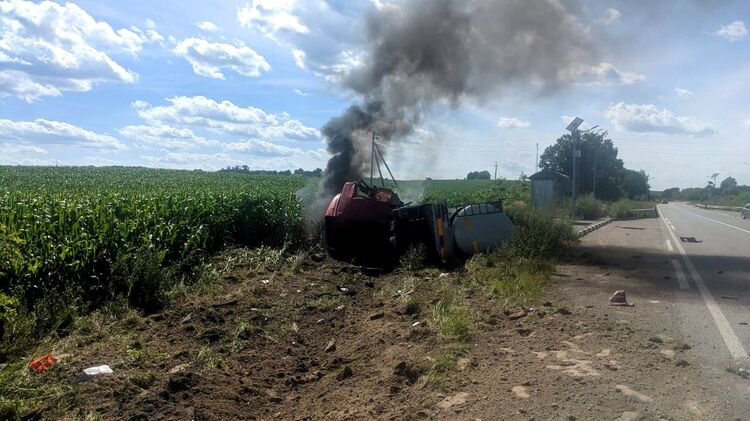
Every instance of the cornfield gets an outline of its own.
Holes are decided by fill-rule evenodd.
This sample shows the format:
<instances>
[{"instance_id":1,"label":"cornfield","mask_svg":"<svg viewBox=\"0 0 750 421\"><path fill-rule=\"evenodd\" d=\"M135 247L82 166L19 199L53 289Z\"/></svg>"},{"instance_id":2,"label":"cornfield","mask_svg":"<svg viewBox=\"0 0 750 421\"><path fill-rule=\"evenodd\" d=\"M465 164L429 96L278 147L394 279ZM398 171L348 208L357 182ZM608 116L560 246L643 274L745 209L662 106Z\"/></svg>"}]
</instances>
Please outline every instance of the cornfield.
<instances>
[{"instance_id":1,"label":"cornfield","mask_svg":"<svg viewBox=\"0 0 750 421\"><path fill-rule=\"evenodd\" d=\"M144 307L154 306L153 298L163 292L165 271L168 267L171 275L189 272L193 263L202 256L230 244L253 246L262 244L273 246L298 243L304 236L302 213L294 193L306 183L301 176L258 176L242 174L146 169L142 168L0 167L0 292L16 297L30 309L37 300L56 295L70 297L80 306L95 307L118 295L127 297L133 305Z\"/></svg>"}]
</instances>

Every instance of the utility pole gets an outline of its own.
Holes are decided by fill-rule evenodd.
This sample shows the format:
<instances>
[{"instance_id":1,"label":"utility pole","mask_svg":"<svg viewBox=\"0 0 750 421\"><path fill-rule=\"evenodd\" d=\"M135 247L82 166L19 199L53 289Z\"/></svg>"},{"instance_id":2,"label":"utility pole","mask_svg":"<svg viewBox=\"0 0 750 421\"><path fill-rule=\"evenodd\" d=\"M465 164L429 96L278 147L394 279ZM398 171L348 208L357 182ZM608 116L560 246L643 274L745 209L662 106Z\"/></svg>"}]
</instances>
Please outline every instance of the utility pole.
<instances>
[{"instance_id":1,"label":"utility pole","mask_svg":"<svg viewBox=\"0 0 750 421\"><path fill-rule=\"evenodd\" d=\"M374 169L375 147L375 142L376 134L373 130L372 134L371 149L371 157L370 186L373 186Z\"/></svg>"},{"instance_id":2,"label":"utility pole","mask_svg":"<svg viewBox=\"0 0 750 421\"><path fill-rule=\"evenodd\" d=\"M594 157L593 177L592 184L593 184L592 191L594 198L596 198L596 192L597 172L598 154L595 150Z\"/></svg>"},{"instance_id":3,"label":"utility pole","mask_svg":"<svg viewBox=\"0 0 750 421\"><path fill-rule=\"evenodd\" d=\"M494 163L494 180L497 180L497 173L498 163L496 160Z\"/></svg>"},{"instance_id":4,"label":"utility pole","mask_svg":"<svg viewBox=\"0 0 750 421\"><path fill-rule=\"evenodd\" d=\"M571 132L572 148L572 187L571 185L572 200L571 219L575 219L576 215L577 180L577 158L580 157L580 152L578 149L578 127L583 123L583 119L576 117L565 129Z\"/></svg>"},{"instance_id":5,"label":"utility pole","mask_svg":"<svg viewBox=\"0 0 750 421\"><path fill-rule=\"evenodd\" d=\"M539 172L539 144L537 141L536 146L536 150L535 167L535 171Z\"/></svg>"}]
</instances>

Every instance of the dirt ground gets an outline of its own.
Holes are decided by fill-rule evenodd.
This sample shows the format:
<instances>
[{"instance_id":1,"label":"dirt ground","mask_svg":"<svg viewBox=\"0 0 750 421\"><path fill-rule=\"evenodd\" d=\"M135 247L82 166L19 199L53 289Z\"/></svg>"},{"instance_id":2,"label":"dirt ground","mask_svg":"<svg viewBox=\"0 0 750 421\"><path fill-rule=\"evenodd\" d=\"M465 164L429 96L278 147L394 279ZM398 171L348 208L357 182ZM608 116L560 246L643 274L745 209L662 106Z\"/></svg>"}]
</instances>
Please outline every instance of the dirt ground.
<instances>
[{"instance_id":1,"label":"dirt ground","mask_svg":"<svg viewBox=\"0 0 750 421\"><path fill-rule=\"evenodd\" d=\"M580 248L571 250L559 265L538 303L531 308L504 308L500 299L483 289L462 287L467 277L465 269L444 272L438 268L383 274L310 255L290 269L271 270L240 253L219 262L218 281L186 296L162 313L143 318L133 313L116 323L94 322L59 343L49 345L54 353L66 355L55 370L63 370L75 389L75 398L52 418L155 420L187 419L202 420L430 419L485 420L611 420L747 419L741 405L723 405L719 397L721 378L703 378L704 371L691 359L690 346L673 333L631 320L640 308L574 305L571 295L588 293L575 285L590 280L598 298L608 294L593 282L596 276L627 276L626 269ZM471 316L471 335L459 340L441 334L434 321L434 308L448 291L459 294ZM83 368L104 363L111 364L115 373L83 381L76 376Z\"/></svg>"}]
</instances>

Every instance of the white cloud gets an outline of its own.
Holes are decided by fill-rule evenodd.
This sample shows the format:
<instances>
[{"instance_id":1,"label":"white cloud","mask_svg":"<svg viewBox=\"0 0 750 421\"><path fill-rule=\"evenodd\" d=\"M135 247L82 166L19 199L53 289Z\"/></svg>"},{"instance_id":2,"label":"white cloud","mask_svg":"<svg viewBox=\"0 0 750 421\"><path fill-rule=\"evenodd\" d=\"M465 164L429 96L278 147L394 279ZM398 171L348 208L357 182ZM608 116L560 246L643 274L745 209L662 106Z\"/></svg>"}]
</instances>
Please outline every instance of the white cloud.
<instances>
[{"instance_id":1,"label":"white cloud","mask_svg":"<svg viewBox=\"0 0 750 421\"><path fill-rule=\"evenodd\" d=\"M676 115L665 109L660 109L652 104L628 104L621 102L609 106L606 115L618 130L624 130L633 132L650 133L677 134L700 136L714 134L715 130L710 124L691 117Z\"/></svg>"},{"instance_id":2,"label":"white cloud","mask_svg":"<svg viewBox=\"0 0 750 421\"><path fill-rule=\"evenodd\" d=\"M309 32L309 28L301 22L294 12L297 3L296 0L254 0L242 7L238 7L237 12L237 16L241 25L250 28L254 28L259 30L266 35L272 38L276 38L277 33L287 31L304 34Z\"/></svg>"},{"instance_id":3,"label":"white cloud","mask_svg":"<svg viewBox=\"0 0 750 421\"><path fill-rule=\"evenodd\" d=\"M135 101L133 105L139 116L151 125L164 125L191 126L207 128L216 132L263 138L264 140L283 139L306 140L318 140L320 135L317 129L307 126L300 121L293 119L286 113L278 114L271 114L253 106L243 107L236 105L229 101L218 102L202 96L196 97L175 97L167 99L170 104L166 106L154 106L142 101Z\"/></svg>"},{"instance_id":4,"label":"white cloud","mask_svg":"<svg viewBox=\"0 0 750 421\"><path fill-rule=\"evenodd\" d=\"M305 52L295 48L294 50L293 48L292 54L294 58L295 63L299 68L304 69L306 68L305 61L306 56Z\"/></svg>"},{"instance_id":5,"label":"white cloud","mask_svg":"<svg viewBox=\"0 0 750 421\"><path fill-rule=\"evenodd\" d=\"M361 51L366 38L365 19L361 19L373 6L370 0L358 0L343 2L332 2L325 0L254 0L250 3L237 9L237 18L240 24L274 41L288 50L299 68L308 69L317 75L333 80L341 77L338 72L351 66L345 62L354 54L341 52Z\"/></svg>"},{"instance_id":6,"label":"white cloud","mask_svg":"<svg viewBox=\"0 0 750 421\"><path fill-rule=\"evenodd\" d=\"M224 149L231 151L247 153L259 156L273 157L284 156L304 155L304 151L298 148L292 148L260 140L251 140L245 142L227 143L223 145Z\"/></svg>"},{"instance_id":7,"label":"white cloud","mask_svg":"<svg viewBox=\"0 0 750 421\"><path fill-rule=\"evenodd\" d=\"M210 32L214 32L219 30L219 28L214 22L210 21L203 21L196 24L196 26L200 29L204 31Z\"/></svg>"},{"instance_id":8,"label":"white cloud","mask_svg":"<svg viewBox=\"0 0 750 421\"><path fill-rule=\"evenodd\" d=\"M302 90L298 89L293 89L294 93L300 96L309 96L309 93L303 92Z\"/></svg>"},{"instance_id":9,"label":"white cloud","mask_svg":"<svg viewBox=\"0 0 750 421\"><path fill-rule=\"evenodd\" d=\"M142 125L127 126L118 130L121 135L143 146L153 146L168 149L188 149L199 146L217 145L217 141L211 140L195 135L192 130L185 128L177 128L164 125L156 125L152 126Z\"/></svg>"},{"instance_id":10,"label":"white cloud","mask_svg":"<svg viewBox=\"0 0 750 421\"><path fill-rule=\"evenodd\" d=\"M531 126L530 122L522 120L512 117L500 117L497 123L497 127L501 128L510 129L523 128L527 128Z\"/></svg>"},{"instance_id":11,"label":"white cloud","mask_svg":"<svg viewBox=\"0 0 750 421\"><path fill-rule=\"evenodd\" d=\"M94 84L104 82L120 82L131 83L137 81L137 74L125 68L110 56L119 53L134 56L141 51L145 43L159 41L161 36L152 29L145 31L136 28L115 30L108 23L96 20L80 7L73 3L60 4L49 1L37 3L20 0L0 0L0 61L3 65L0 71L0 96L15 96L30 102L45 96L59 96L65 91L89 91Z\"/></svg>"},{"instance_id":12,"label":"white cloud","mask_svg":"<svg viewBox=\"0 0 750 421\"><path fill-rule=\"evenodd\" d=\"M748 35L748 31L743 21L738 20L731 23L721 27L720 29L715 32L715 34L731 42L739 41L744 38Z\"/></svg>"},{"instance_id":13,"label":"white cloud","mask_svg":"<svg viewBox=\"0 0 750 421\"><path fill-rule=\"evenodd\" d=\"M682 99L689 99L693 97L694 95L695 94L691 91L686 89L679 88L675 88L675 91L678 96Z\"/></svg>"},{"instance_id":14,"label":"white cloud","mask_svg":"<svg viewBox=\"0 0 750 421\"><path fill-rule=\"evenodd\" d=\"M42 119L37 119L33 121L16 121L4 119L0 119L0 140L11 140L29 142L40 144L73 144L87 147L112 149L121 150L128 148L114 137L104 134L95 133L67 123Z\"/></svg>"},{"instance_id":15,"label":"white cloud","mask_svg":"<svg viewBox=\"0 0 750 421\"><path fill-rule=\"evenodd\" d=\"M566 81L583 84L600 85L629 85L646 80L646 76L642 74L620 71L611 63L602 62L597 65L590 65L583 63L579 63L566 69L560 71L559 76L561 80Z\"/></svg>"},{"instance_id":16,"label":"white cloud","mask_svg":"<svg viewBox=\"0 0 750 421\"><path fill-rule=\"evenodd\" d=\"M259 76L262 71L269 71L271 68L265 58L240 42L235 46L230 44L212 43L200 38L188 38L178 43L174 50L175 54L183 57L190 62L195 73L202 76L220 79L225 79L221 69L228 68L244 76L255 77Z\"/></svg>"},{"instance_id":17,"label":"white cloud","mask_svg":"<svg viewBox=\"0 0 750 421\"><path fill-rule=\"evenodd\" d=\"M608 25L617 20L621 17L621 13L619 10L612 8L608 8L605 15L601 18L596 21L597 22L601 24Z\"/></svg>"}]
</instances>

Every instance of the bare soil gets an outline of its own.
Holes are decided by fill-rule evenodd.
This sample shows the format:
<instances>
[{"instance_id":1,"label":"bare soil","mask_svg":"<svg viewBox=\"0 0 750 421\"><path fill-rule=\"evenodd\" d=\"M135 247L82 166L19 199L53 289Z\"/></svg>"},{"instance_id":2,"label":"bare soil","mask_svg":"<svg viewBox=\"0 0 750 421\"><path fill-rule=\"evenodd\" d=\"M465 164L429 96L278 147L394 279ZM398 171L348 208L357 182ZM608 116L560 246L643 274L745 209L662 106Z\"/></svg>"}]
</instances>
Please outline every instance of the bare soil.
<instances>
[{"instance_id":1,"label":"bare soil","mask_svg":"<svg viewBox=\"0 0 750 421\"><path fill-rule=\"evenodd\" d=\"M56 370L66 370L76 393L70 404L50 418L85 418L96 414L104 419L155 420L188 419L200 420L427 419L572 419L732 419L743 416L697 396L712 385L701 380L702 370L691 361L688 344L667 333L628 322L617 314L636 310L598 311L572 305L560 287L604 269L613 274L621 269L573 250L533 308L504 308L500 299L480 286L466 287L464 269L444 273L438 268L383 274L326 259L307 259L297 270L260 270L240 260L218 262L224 266L220 281L182 298L160 314L143 317L133 314L112 323L97 323L50 347L55 353L68 355ZM433 321L433 307L447 290L460 294L472 316L470 339L458 339L442 335ZM85 367L106 363L114 367L114 374L83 380L75 376Z\"/></svg>"}]
</instances>

